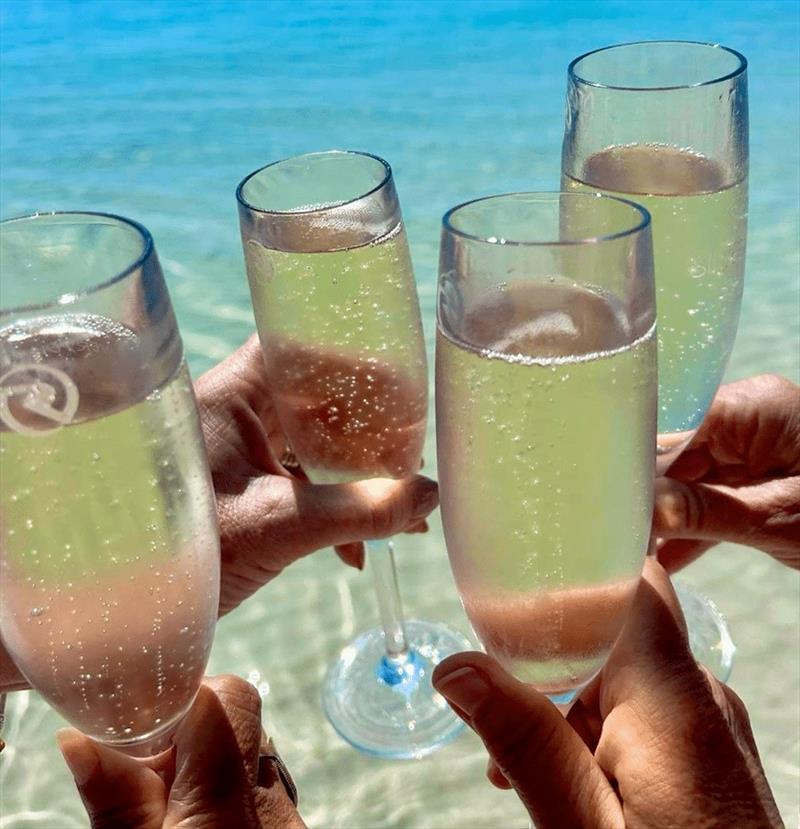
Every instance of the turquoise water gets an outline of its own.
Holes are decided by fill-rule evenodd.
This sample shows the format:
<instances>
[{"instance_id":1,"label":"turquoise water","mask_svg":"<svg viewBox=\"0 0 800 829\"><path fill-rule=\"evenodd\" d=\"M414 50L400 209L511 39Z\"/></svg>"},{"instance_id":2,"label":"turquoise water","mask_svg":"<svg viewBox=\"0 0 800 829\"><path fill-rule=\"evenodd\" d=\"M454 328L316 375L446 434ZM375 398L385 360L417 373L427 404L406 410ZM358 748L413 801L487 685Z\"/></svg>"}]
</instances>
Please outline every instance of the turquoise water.
<instances>
[{"instance_id":1,"label":"turquoise water","mask_svg":"<svg viewBox=\"0 0 800 829\"><path fill-rule=\"evenodd\" d=\"M0 88L0 215L7 217L40 209L100 209L135 217L154 233L195 375L226 355L254 328L239 244L234 188L245 173L271 160L309 150L339 147L369 150L393 164L417 271L427 337L431 346L439 219L446 208L467 198L514 189L554 189L558 184L566 64L577 54L612 42L663 37L720 41L745 53L750 61L751 121L751 204L746 286L740 330L728 379L769 370L800 378L798 279L798 3L554 2L541 3L439 2L76 2L3 0ZM475 738L466 737L419 764L385 763L359 756L340 742L319 713L319 684L326 665L348 637L376 620L370 579L342 568L328 551L295 566L219 626L211 671L258 672L269 685L265 718L300 785L302 811L312 829L393 827L434 829L526 826L514 796L492 790L483 779L484 756ZM800 578L752 551L727 545L690 568L685 577L711 594L729 617L740 649L731 683L749 707L764 763L787 823L794 826L800 810L800 638L797 631ZM9 703L8 749L0 757L0 827L79 827L87 824L52 739L59 720L34 694L18 694ZM400 577L410 615L439 617L468 632L452 583L438 523L427 538L410 537L400 544Z\"/></svg>"}]
</instances>

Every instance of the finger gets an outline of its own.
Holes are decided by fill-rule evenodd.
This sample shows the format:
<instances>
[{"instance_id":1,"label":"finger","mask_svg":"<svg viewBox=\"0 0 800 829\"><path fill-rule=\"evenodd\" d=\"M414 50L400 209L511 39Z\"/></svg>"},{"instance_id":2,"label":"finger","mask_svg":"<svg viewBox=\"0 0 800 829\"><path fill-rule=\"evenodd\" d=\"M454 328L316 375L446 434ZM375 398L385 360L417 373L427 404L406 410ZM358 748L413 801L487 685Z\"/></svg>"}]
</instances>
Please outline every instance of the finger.
<instances>
[{"instance_id":1,"label":"finger","mask_svg":"<svg viewBox=\"0 0 800 829\"><path fill-rule=\"evenodd\" d=\"M164 827L180 827L184 825L235 826L245 829L256 829L260 827L254 796L254 789L258 772L258 750L261 736L260 713L260 699L255 689L243 680L235 677L220 677L207 680L199 690L193 706L182 722L175 736L175 777L169 797Z\"/></svg>"},{"instance_id":2,"label":"finger","mask_svg":"<svg viewBox=\"0 0 800 829\"><path fill-rule=\"evenodd\" d=\"M727 541L756 547L772 555L790 566L800 567L800 476L796 476L738 489L678 481L667 478L657 479L653 523L653 533L663 538L675 538L714 541Z\"/></svg>"},{"instance_id":3,"label":"finger","mask_svg":"<svg viewBox=\"0 0 800 829\"><path fill-rule=\"evenodd\" d=\"M701 666L703 673L715 700L727 722L732 736L739 748L753 780L760 802L768 816L768 826L782 826L780 815L765 775L756 744L747 710L743 702L733 690L715 678L708 670Z\"/></svg>"},{"instance_id":4,"label":"finger","mask_svg":"<svg viewBox=\"0 0 800 829\"><path fill-rule=\"evenodd\" d=\"M298 500L298 514L318 530L320 537L328 536L327 543L344 543L359 540L386 538L398 533L405 527L424 519L438 504L438 485L421 475L406 480L372 479L349 484L309 487L302 491Z\"/></svg>"},{"instance_id":5,"label":"finger","mask_svg":"<svg viewBox=\"0 0 800 829\"><path fill-rule=\"evenodd\" d=\"M259 694L252 684L237 676L231 675L204 677L203 685L212 691L222 705L227 720L234 734L249 784L254 785L258 775L258 761L262 732L261 716L262 702ZM181 746L180 738L184 732L180 732L176 737L176 745Z\"/></svg>"},{"instance_id":6,"label":"finger","mask_svg":"<svg viewBox=\"0 0 800 829\"><path fill-rule=\"evenodd\" d=\"M132 758L99 744L72 728L64 728L57 733L59 748L71 772L91 822L92 829L161 829L166 810L166 792L164 783L156 772Z\"/></svg>"},{"instance_id":7,"label":"finger","mask_svg":"<svg viewBox=\"0 0 800 829\"><path fill-rule=\"evenodd\" d=\"M355 543L336 545L334 549L336 553L344 563L359 570L363 570L365 565L365 545L361 542L353 542Z\"/></svg>"},{"instance_id":8,"label":"finger","mask_svg":"<svg viewBox=\"0 0 800 829\"><path fill-rule=\"evenodd\" d=\"M201 375L194 384L199 403L206 398L212 401L217 398L238 394L244 395L248 403L252 403L254 409L258 409L262 401L269 397L269 392L263 354L257 332L253 333L239 348L219 363Z\"/></svg>"},{"instance_id":9,"label":"finger","mask_svg":"<svg viewBox=\"0 0 800 829\"><path fill-rule=\"evenodd\" d=\"M425 518L438 505L438 488L435 482L421 476L403 480L375 479L347 484L315 485L277 476L253 478L242 493L218 498L223 563L236 562L235 572L241 575L251 569L255 588L296 559L322 547L346 545L365 540L388 537Z\"/></svg>"},{"instance_id":10,"label":"finger","mask_svg":"<svg viewBox=\"0 0 800 829\"><path fill-rule=\"evenodd\" d=\"M296 798L291 798L280 768L272 758L276 753L275 747L262 730L260 752L265 762L259 766L258 786L255 796L259 815L263 816L264 825L284 829L307 829L295 806Z\"/></svg>"},{"instance_id":11,"label":"finger","mask_svg":"<svg viewBox=\"0 0 800 829\"><path fill-rule=\"evenodd\" d=\"M324 547L347 545L366 540L387 537L400 532L407 526L425 518L438 505L438 488L436 483L422 476L402 480L374 479L346 484L316 485L281 476L267 475L251 478L245 487L235 493L218 493L217 510L219 519L223 578L219 609L220 615L225 614L296 560Z\"/></svg>"},{"instance_id":12,"label":"finger","mask_svg":"<svg viewBox=\"0 0 800 829\"><path fill-rule=\"evenodd\" d=\"M602 732L603 722L597 702L598 691L590 687L584 690L578 698L572 704L566 717L567 721L583 741L589 750L594 754Z\"/></svg>"},{"instance_id":13,"label":"finger","mask_svg":"<svg viewBox=\"0 0 800 829\"><path fill-rule=\"evenodd\" d=\"M291 475L278 460L286 447L286 442L279 425L267 384L264 361L257 335L253 335L230 356L198 378L194 386L205 439L213 471L227 475L227 468L231 459L252 463L256 469L276 475Z\"/></svg>"},{"instance_id":14,"label":"finger","mask_svg":"<svg viewBox=\"0 0 800 829\"><path fill-rule=\"evenodd\" d=\"M692 481L703 479L714 468L714 460L704 440L698 445L694 445L698 437L697 435L690 446L682 452L669 467L666 474L669 477L681 480Z\"/></svg>"},{"instance_id":15,"label":"finger","mask_svg":"<svg viewBox=\"0 0 800 829\"><path fill-rule=\"evenodd\" d=\"M638 685L646 678L652 683L656 674L662 671L669 675L686 671L693 672L699 681L702 677L689 650L686 624L677 596L666 572L654 559L647 557L640 582L621 632L614 646L604 670L602 680L594 683L586 690L598 692L597 702L603 716L619 702L640 696L637 692ZM590 709L592 702L589 694L582 694L581 698Z\"/></svg>"},{"instance_id":16,"label":"finger","mask_svg":"<svg viewBox=\"0 0 800 829\"><path fill-rule=\"evenodd\" d=\"M775 375L760 375L721 386L703 423L687 449L670 468L669 476L685 480L696 479L705 464L720 483L733 483L735 479L761 480L777 475L797 475L800 471L800 453L797 448L800 437L800 387L785 378Z\"/></svg>"},{"instance_id":17,"label":"finger","mask_svg":"<svg viewBox=\"0 0 800 829\"><path fill-rule=\"evenodd\" d=\"M743 702L735 692L719 680L704 666L700 664L700 669L715 701L724 716L734 738L743 750L744 756L751 755L758 759L758 751L752 731L749 715Z\"/></svg>"},{"instance_id":18,"label":"finger","mask_svg":"<svg viewBox=\"0 0 800 829\"><path fill-rule=\"evenodd\" d=\"M501 790L508 790L514 788L508 781L503 773L490 756L487 766L486 775L492 785Z\"/></svg>"},{"instance_id":19,"label":"finger","mask_svg":"<svg viewBox=\"0 0 800 829\"><path fill-rule=\"evenodd\" d=\"M691 563L717 544L717 541L708 541L676 539L664 541L657 546L656 553L656 558L668 573L674 573Z\"/></svg>"},{"instance_id":20,"label":"finger","mask_svg":"<svg viewBox=\"0 0 800 829\"><path fill-rule=\"evenodd\" d=\"M721 539L736 529L741 533L742 524L750 519L749 510L736 496L729 491L707 485L689 483L668 478L660 478L656 480L653 524L653 533L663 538ZM743 509L748 513L747 517L738 515Z\"/></svg>"},{"instance_id":21,"label":"finger","mask_svg":"<svg viewBox=\"0 0 800 829\"><path fill-rule=\"evenodd\" d=\"M365 560L366 554L364 542L353 542L355 543L336 545L334 549L336 553L343 562L359 570L363 570L365 566ZM408 526L404 528L403 532L407 534L413 534L426 533L429 529L427 521L423 520L419 521L414 521Z\"/></svg>"},{"instance_id":22,"label":"finger","mask_svg":"<svg viewBox=\"0 0 800 829\"><path fill-rule=\"evenodd\" d=\"M760 801L769 816L769 826L782 826L779 813L767 781L757 748L748 712L743 702L733 690L718 680L704 666L700 666L704 677L714 699L727 723L733 738L740 750L757 790Z\"/></svg>"},{"instance_id":23,"label":"finger","mask_svg":"<svg viewBox=\"0 0 800 829\"><path fill-rule=\"evenodd\" d=\"M666 728L674 708L664 711L663 706L674 702L675 683L703 684L702 676L689 649L687 629L678 598L664 569L654 559L647 557L641 579L625 622L601 675L588 685L580 697L582 710L573 714L573 720L582 719L589 740L595 739L602 746L602 733L596 727L598 718L602 722L613 716L615 707L632 710L634 718L640 716L647 721L647 727L657 732L662 726ZM617 759L615 752L617 742L606 741L604 760L607 772Z\"/></svg>"},{"instance_id":24,"label":"finger","mask_svg":"<svg viewBox=\"0 0 800 829\"><path fill-rule=\"evenodd\" d=\"M691 655L677 599L665 572L655 560L648 558L629 618L603 672L603 681L600 690L600 709L605 721L594 757L610 779L615 780L626 812L641 794L641 779L657 770L659 780L669 780L676 791L692 789L696 795L683 814L684 805L677 799L671 825L693 825L692 818L719 810L719 791L735 791L749 817L762 810L754 782L704 676ZM740 825L763 825L754 818L752 824L744 820Z\"/></svg>"},{"instance_id":25,"label":"finger","mask_svg":"<svg viewBox=\"0 0 800 829\"><path fill-rule=\"evenodd\" d=\"M494 660L483 654L466 652L447 658L434 670L433 681L438 691L447 698L455 710L481 737L497 767L522 799L535 822L542 829L553 827L620 827L624 825L618 801L614 797L607 780L582 741L552 704L542 695L510 676Z\"/></svg>"},{"instance_id":26,"label":"finger","mask_svg":"<svg viewBox=\"0 0 800 829\"><path fill-rule=\"evenodd\" d=\"M674 723L675 712L680 712L681 721L686 720L686 728L691 730L697 707L691 697L692 692L702 697L707 685L689 650L685 624L677 597L666 573L655 560L648 558L626 622L598 681L591 684L580 698L587 710L598 713L603 722L602 730L598 735L595 757L610 779L623 782L636 777L636 764L661 763L655 748L652 758L641 759L639 747L660 747L676 742ZM688 746L678 744L671 750L685 752Z\"/></svg>"},{"instance_id":27,"label":"finger","mask_svg":"<svg viewBox=\"0 0 800 829\"><path fill-rule=\"evenodd\" d=\"M213 692L222 705L225 715L232 729L247 779L247 785L251 788L256 812L263 819L264 825L285 827L285 829L299 829L305 825L299 816L279 776L274 774L274 769L271 763L262 766L261 754L272 754L275 750L266 735L261 724L261 699L251 684L236 676L220 676L204 678L204 686ZM182 748L183 731L176 738L178 752ZM193 711L193 715L204 716L203 711ZM196 753L198 746L192 745L191 750ZM199 745L201 752L206 747Z\"/></svg>"}]
</instances>

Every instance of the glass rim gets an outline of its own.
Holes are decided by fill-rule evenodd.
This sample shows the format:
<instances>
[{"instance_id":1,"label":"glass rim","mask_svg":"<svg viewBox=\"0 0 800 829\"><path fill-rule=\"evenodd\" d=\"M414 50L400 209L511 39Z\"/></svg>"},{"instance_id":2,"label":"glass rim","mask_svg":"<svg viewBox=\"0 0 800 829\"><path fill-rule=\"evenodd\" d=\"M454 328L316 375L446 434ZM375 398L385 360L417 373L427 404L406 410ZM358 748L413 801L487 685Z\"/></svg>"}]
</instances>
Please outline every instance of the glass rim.
<instances>
[{"instance_id":1,"label":"glass rim","mask_svg":"<svg viewBox=\"0 0 800 829\"><path fill-rule=\"evenodd\" d=\"M137 221L116 214L99 211L41 211L8 218L0 221L0 229L17 222L27 222L43 217L64 216L105 218L132 228L139 234L142 244L142 250L134 261L123 269L109 278L76 291L61 294L46 302L5 308L0 305L0 315L45 310L53 307L71 304L107 288L122 280L141 267L154 251L154 242L150 231Z\"/></svg>"},{"instance_id":2,"label":"glass rim","mask_svg":"<svg viewBox=\"0 0 800 829\"><path fill-rule=\"evenodd\" d=\"M317 214L323 214L331 210L353 204L378 192L392 180L393 173L390 164L383 158L374 154L363 151L342 149L332 149L299 154L283 158L269 163L247 174L236 187L236 199L241 206L255 213L266 215L287 217L292 216L302 217ZM272 210L255 206L245 198L243 191L248 182L263 171L284 163L304 158L310 158L331 155L349 155L372 159L380 163L384 169L384 175L377 184L364 192L345 200L320 207L313 207L308 209L288 210Z\"/></svg>"},{"instance_id":3,"label":"glass rim","mask_svg":"<svg viewBox=\"0 0 800 829\"><path fill-rule=\"evenodd\" d=\"M568 77L571 81L595 88L624 91L670 91L708 86L735 78L744 73L748 66L747 58L737 50L720 44L701 41L664 39L666 40L657 40L634 41L614 44L589 51L573 59L568 66ZM654 45L665 45L691 45L720 50L727 52L735 57L738 61L738 65L730 72L705 80L696 83L661 86L630 86L604 83L590 80L577 73L576 67L582 60L599 53L633 46Z\"/></svg>"},{"instance_id":4,"label":"glass rim","mask_svg":"<svg viewBox=\"0 0 800 829\"><path fill-rule=\"evenodd\" d=\"M627 199L603 193L584 193L564 191L519 191L492 195L463 202L449 209L442 218L443 229L449 233L469 241L502 247L565 247L599 243L624 238L644 230L651 225L651 214L644 206ZM528 196L547 201L562 197L588 199L600 199L613 201L634 209L639 215L639 220L635 225L613 233L568 240L524 241L482 236L466 232L454 227L451 220L455 213L465 208L484 202L511 198L518 196Z\"/></svg>"}]
</instances>

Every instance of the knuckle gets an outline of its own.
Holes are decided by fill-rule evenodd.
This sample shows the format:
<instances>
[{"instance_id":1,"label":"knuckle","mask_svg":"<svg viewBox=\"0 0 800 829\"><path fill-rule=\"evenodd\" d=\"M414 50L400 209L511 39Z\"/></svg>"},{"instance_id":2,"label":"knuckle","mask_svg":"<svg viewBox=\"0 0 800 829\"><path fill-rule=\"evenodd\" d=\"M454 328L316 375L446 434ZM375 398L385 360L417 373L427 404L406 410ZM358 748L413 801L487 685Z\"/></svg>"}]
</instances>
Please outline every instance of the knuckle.
<instances>
[{"instance_id":1,"label":"knuckle","mask_svg":"<svg viewBox=\"0 0 800 829\"><path fill-rule=\"evenodd\" d=\"M756 378L764 390L780 394L787 393L797 393L798 387L788 379L780 375L773 373L765 373Z\"/></svg>"},{"instance_id":2,"label":"knuckle","mask_svg":"<svg viewBox=\"0 0 800 829\"><path fill-rule=\"evenodd\" d=\"M683 507L687 526L693 528L700 528L706 526L707 514L706 505L705 501L695 488L685 486L682 490Z\"/></svg>"},{"instance_id":3,"label":"knuckle","mask_svg":"<svg viewBox=\"0 0 800 829\"><path fill-rule=\"evenodd\" d=\"M749 714L743 701L733 689L723 683L720 683L725 698L733 716L733 721L739 725L743 725L750 729L750 721Z\"/></svg>"},{"instance_id":4,"label":"knuckle","mask_svg":"<svg viewBox=\"0 0 800 829\"><path fill-rule=\"evenodd\" d=\"M140 803L120 805L116 804L98 808L94 808L87 804L92 829L138 829L142 826L151 826L157 819L157 814L151 802L138 802Z\"/></svg>"},{"instance_id":5,"label":"knuckle","mask_svg":"<svg viewBox=\"0 0 800 829\"><path fill-rule=\"evenodd\" d=\"M500 769L508 772L512 777L516 777L528 767L531 755L544 756L554 744L556 735L555 729L524 712L516 712L506 706L498 707L492 699L488 699L475 711L472 718L474 726L484 741L492 757Z\"/></svg>"},{"instance_id":6,"label":"knuckle","mask_svg":"<svg viewBox=\"0 0 800 829\"><path fill-rule=\"evenodd\" d=\"M204 682L223 704L226 708L231 707L259 715L261 710L261 698L256 688L249 682L240 677L232 675L223 675L209 678Z\"/></svg>"},{"instance_id":7,"label":"knuckle","mask_svg":"<svg viewBox=\"0 0 800 829\"><path fill-rule=\"evenodd\" d=\"M684 531L703 527L706 519L706 509L704 501L694 487L679 483L675 483L659 499L657 514L657 523L659 531L667 535L677 535Z\"/></svg>"},{"instance_id":8,"label":"knuckle","mask_svg":"<svg viewBox=\"0 0 800 829\"><path fill-rule=\"evenodd\" d=\"M403 510L396 498L392 498L390 492L385 492L371 502L369 518L372 532L374 538L383 538L394 534L402 526Z\"/></svg>"},{"instance_id":9,"label":"knuckle","mask_svg":"<svg viewBox=\"0 0 800 829\"><path fill-rule=\"evenodd\" d=\"M391 529L393 525L392 507L382 504L373 506L371 510L370 521L372 533L373 538L382 538L391 534Z\"/></svg>"}]
</instances>

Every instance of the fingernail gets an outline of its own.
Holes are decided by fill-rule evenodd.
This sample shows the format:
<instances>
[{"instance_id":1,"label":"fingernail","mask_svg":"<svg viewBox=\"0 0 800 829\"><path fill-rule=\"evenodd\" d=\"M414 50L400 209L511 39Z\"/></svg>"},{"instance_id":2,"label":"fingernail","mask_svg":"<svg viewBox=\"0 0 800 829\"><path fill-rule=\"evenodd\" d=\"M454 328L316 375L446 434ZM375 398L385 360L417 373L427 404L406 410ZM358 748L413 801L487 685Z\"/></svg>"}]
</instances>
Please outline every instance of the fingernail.
<instances>
[{"instance_id":1,"label":"fingernail","mask_svg":"<svg viewBox=\"0 0 800 829\"><path fill-rule=\"evenodd\" d=\"M363 546L362 547L357 555L354 560L355 566L361 571L363 571L365 566L365 550Z\"/></svg>"},{"instance_id":2,"label":"fingernail","mask_svg":"<svg viewBox=\"0 0 800 829\"><path fill-rule=\"evenodd\" d=\"M434 684L438 692L445 696L448 700L470 716L490 692L490 684L482 673L471 667L462 667L436 680Z\"/></svg>"},{"instance_id":3,"label":"fingernail","mask_svg":"<svg viewBox=\"0 0 800 829\"><path fill-rule=\"evenodd\" d=\"M57 741L62 754L78 787L82 787L96 771L100 763L99 757L91 743L91 741L85 738L73 729L65 728L59 730L56 734Z\"/></svg>"},{"instance_id":4,"label":"fingernail","mask_svg":"<svg viewBox=\"0 0 800 829\"><path fill-rule=\"evenodd\" d=\"M438 484L432 480L422 477L418 477L415 483L415 489L413 494L414 514L422 516L426 515L434 509L438 504L439 499L438 490Z\"/></svg>"}]
</instances>

